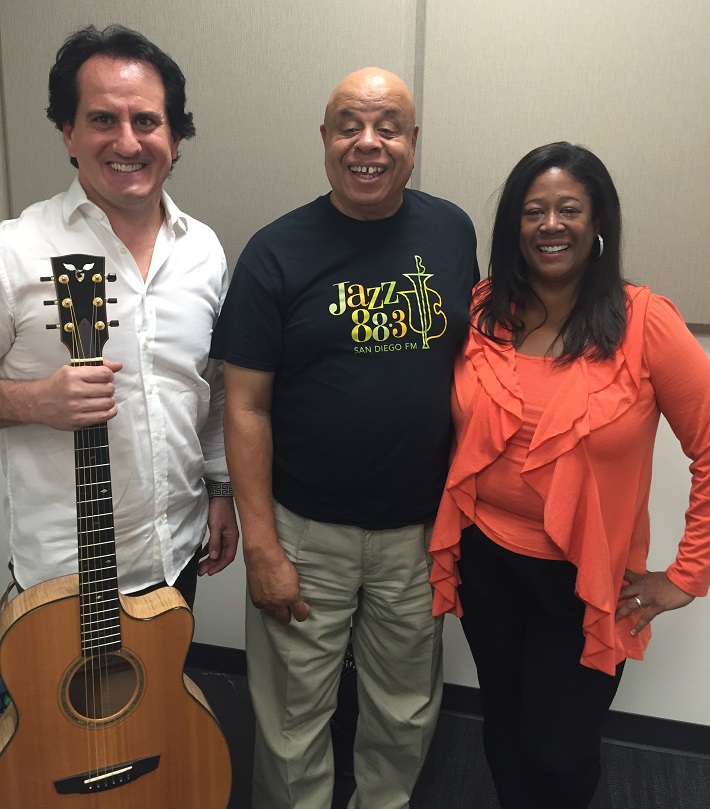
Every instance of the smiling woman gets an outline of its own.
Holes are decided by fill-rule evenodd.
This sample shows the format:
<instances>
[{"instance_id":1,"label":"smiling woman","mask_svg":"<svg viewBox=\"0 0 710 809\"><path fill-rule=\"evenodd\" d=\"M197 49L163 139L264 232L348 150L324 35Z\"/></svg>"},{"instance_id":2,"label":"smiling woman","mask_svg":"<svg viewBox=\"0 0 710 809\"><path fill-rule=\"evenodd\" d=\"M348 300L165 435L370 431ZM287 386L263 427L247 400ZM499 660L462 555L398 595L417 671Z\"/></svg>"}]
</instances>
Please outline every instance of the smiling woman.
<instances>
[{"instance_id":1,"label":"smiling woman","mask_svg":"<svg viewBox=\"0 0 710 809\"><path fill-rule=\"evenodd\" d=\"M502 193L493 230L490 269L491 283L478 298L475 311L487 336L496 341L496 323L509 330L519 353L550 355L568 362L589 351L593 357L606 358L612 356L624 335L626 298L621 269L621 215L618 194L605 166L592 152L566 143L554 143L531 151L513 168Z\"/></svg>"},{"instance_id":2,"label":"smiling woman","mask_svg":"<svg viewBox=\"0 0 710 809\"><path fill-rule=\"evenodd\" d=\"M526 196L521 218L520 239L520 252L527 266L533 288L550 284L577 287L587 268L590 259L592 244L597 234L597 227L592 214L593 209L592 202L583 185L564 169L552 168L538 175L531 185Z\"/></svg>"},{"instance_id":3,"label":"smiling woman","mask_svg":"<svg viewBox=\"0 0 710 809\"><path fill-rule=\"evenodd\" d=\"M563 142L534 149L515 166L504 187L495 221L489 279L475 289L468 343L455 369L454 416L458 442L431 542L436 613L451 611L458 615L476 663L481 690L486 753L502 809L585 809L592 800L600 775L600 728L618 686L627 657L641 659L650 638L649 623L662 612L682 607L707 592L710 584L710 362L670 301L624 282L620 266L621 217L618 196L606 168L590 151ZM654 441L660 414L664 414L692 462L693 477L685 531L675 560L664 573L646 571L650 534L648 507Z\"/></svg>"}]
</instances>

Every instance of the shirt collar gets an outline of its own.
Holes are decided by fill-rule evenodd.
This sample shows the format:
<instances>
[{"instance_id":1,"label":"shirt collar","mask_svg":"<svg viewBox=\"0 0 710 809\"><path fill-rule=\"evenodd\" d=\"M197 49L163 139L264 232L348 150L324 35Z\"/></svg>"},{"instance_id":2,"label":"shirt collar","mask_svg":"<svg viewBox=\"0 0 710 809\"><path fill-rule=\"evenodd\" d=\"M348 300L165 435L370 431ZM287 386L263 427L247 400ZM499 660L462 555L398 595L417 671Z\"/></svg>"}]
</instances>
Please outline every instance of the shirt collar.
<instances>
[{"instance_id":1,"label":"shirt collar","mask_svg":"<svg viewBox=\"0 0 710 809\"><path fill-rule=\"evenodd\" d=\"M96 204L89 200L77 177L73 181L64 198L63 205L63 215L67 224L80 211L95 219L102 219L106 216ZM162 201L166 214L165 220L166 226L178 235L178 231L186 234L188 230L188 219L179 209L163 189L162 194Z\"/></svg>"}]
</instances>

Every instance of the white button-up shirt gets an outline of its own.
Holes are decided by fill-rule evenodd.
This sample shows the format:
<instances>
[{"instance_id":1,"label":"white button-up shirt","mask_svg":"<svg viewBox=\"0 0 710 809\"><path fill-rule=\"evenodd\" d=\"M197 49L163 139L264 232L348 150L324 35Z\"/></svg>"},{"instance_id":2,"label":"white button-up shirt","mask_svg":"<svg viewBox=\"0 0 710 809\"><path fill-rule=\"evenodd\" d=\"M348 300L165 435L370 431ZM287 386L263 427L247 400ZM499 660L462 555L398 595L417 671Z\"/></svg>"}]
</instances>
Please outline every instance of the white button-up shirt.
<instances>
[{"instance_id":1,"label":"white button-up shirt","mask_svg":"<svg viewBox=\"0 0 710 809\"><path fill-rule=\"evenodd\" d=\"M117 274L117 282L107 284L106 296L118 301L107 305L108 319L120 321L110 332L102 356L124 363L115 377L118 415L108 423L120 591L132 592L165 579L171 585L194 552L205 531L208 505L203 479L228 480L222 435L223 391L221 363L208 359L212 330L229 283L224 252L211 228L180 212L166 194L162 195L166 217L158 236L145 283L131 254L116 236L103 212L88 200L77 179L68 191L27 208L18 219L0 223L0 378L21 380L46 377L70 359L57 331L46 330L46 324L59 322L56 307L43 306L43 301L56 297L53 284L40 282L40 277L52 276L51 257L75 253L105 256L105 272ZM5 507L10 523L9 540L17 582L23 587L78 570L73 434L34 424L0 428L0 456L7 481Z\"/></svg>"}]
</instances>

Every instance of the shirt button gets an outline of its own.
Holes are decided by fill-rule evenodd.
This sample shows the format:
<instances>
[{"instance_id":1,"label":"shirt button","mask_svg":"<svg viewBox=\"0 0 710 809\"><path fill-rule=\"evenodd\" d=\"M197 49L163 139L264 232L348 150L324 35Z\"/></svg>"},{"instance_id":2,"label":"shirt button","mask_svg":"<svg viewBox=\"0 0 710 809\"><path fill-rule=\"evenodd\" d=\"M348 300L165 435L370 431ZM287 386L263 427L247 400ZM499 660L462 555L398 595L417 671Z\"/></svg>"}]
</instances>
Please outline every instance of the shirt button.
<instances>
[{"instance_id":1,"label":"shirt button","mask_svg":"<svg viewBox=\"0 0 710 809\"><path fill-rule=\"evenodd\" d=\"M121 247L120 250L121 254L125 254L128 252L127 248L123 247Z\"/></svg>"},{"instance_id":2,"label":"shirt button","mask_svg":"<svg viewBox=\"0 0 710 809\"><path fill-rule=\"evenodd\" d=\"M162 436L160 432L159 432L155 434L155 438L156 440L160 440Z\"/></svg>"},{"instance_id":3,"label":"shirt button","mask_svg":"<svg viewBox=\"0 0 710 809\"><path fill-rule=\"evenodd\" d=\"M154 387L152 386L151 385L148 389L148 393L151 394L154 392Z\"/></svg>"}]
</instances>

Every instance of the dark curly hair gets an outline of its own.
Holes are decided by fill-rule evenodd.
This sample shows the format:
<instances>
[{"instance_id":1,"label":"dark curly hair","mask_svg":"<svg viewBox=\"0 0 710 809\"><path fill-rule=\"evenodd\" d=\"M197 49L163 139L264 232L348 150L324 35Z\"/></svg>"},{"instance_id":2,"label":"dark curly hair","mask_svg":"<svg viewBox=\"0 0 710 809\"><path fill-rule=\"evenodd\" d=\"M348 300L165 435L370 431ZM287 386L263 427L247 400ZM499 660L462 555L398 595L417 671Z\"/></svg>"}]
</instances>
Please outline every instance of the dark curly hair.
<instances>
[{"instance_id":1,"label":"dark curly hair","mask_svg":"<svg viewBox=\"0 0 710 809\"><path fill-rule=\"evenodd\" d=\"M140 33L115 23L100 31L91 25L71 35L58 50L55 62L49 74L49 105L46 110L48 119L61 131L66 123L73 125L79 101L78 72L85 61L97 55L149 62L161 76L165 93L165 105L171 132L183 139L189 139L196 134L192 113L186 111L185 78L179 67L168 55ZM76 159L71 157L72 165L78 166Z\"/></svg>"},{"instance_id":2,"label":"dark curly hair","mask_svg":"<svg viewBox=\"0 0 710 809\"><path fill-rule=\"evenodd\" d=\"M526 326L513 310L515 304L525 307L526 302L536 295L529 281L529 271L520 251L520 229L524 198L530 186L539 175L553 168L563 169L584 187L592 202L592 215L604 240L603 254L593 251L589 269L583 276L577 300L561 330L562 350L558 360L566 364L584 354L597 361L613 356L625 334L627 297L621 269L621 218L619 197L608 171L599 158L585 148L565 142L556 142L536 148L523 157L513 169L504 186L498 207L493 231L489 269L490 282L474 304L472 311L472 325L497 342L509 342L494 335L496 324L511 334L509 340L514 343Z\"/></svg>"}]
</instances>

